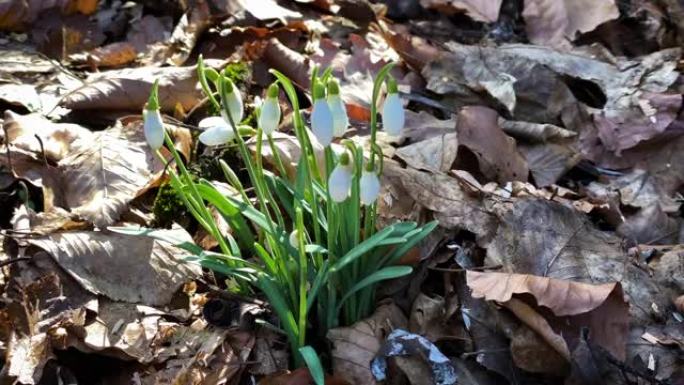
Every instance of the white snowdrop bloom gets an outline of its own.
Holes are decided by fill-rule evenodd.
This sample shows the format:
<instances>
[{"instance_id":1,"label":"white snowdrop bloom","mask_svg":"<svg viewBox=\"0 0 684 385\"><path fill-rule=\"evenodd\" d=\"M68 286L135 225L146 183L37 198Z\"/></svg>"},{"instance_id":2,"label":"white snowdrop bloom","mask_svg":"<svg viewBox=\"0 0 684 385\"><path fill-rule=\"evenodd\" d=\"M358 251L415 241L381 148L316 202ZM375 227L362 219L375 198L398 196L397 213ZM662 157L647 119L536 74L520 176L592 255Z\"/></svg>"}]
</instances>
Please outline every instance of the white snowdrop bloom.
<instances>
[{"instance_id":1,"label":"white snowdrop bloom","mask_svg":"<svg viewBox=\"0 0 684 385\"><path fill-rule=\"evenodd\" d=\"M340 90L338 82L334 79L333 79L328 82L327 88L328 90L327 102L330 108L333 118L333 133L334 137L342 137L347 129L349 122L345 105L340 95Z\"/></svg>"},{"instance_id":2,"label":"white snowdrop bloom","mask_svg":"<svg viewBox=\"0 0 684 385\"><path fill-rule=\"evenodd\" d=\"M319 143L325 147L329 146L331 144L333 137L333 116L329 106L325 99L321 98L314 101L313 110L311 116L311 126L313 134L315 135Z\"/></svg>"},{"instance_id":3,"label":"white snowdrop bloom","mask_svg":"<svg viewBox=\"0 0 684 385\"><path fill-rule=\"evenodd\" d=\"M382 115L383 129L389 134L393 136L399 136L403 129L405 122L405 112L398 94L395 92L387 95L383 106Z\"/></svg>"},{"instance_id":4,"label":"white snowdrop bloom","mask_svg":"<svg viewBox=\"0 0 684 385\"><path fill-rule=\"evenodd\" d=\"M238 89L229 78L225 83L228 88L225 103L236 125L242 122L244 114L243 100L241 94ZM229 122L228 116L224 110L222 110L221 113L226 122Z\"/></svg>"},{"instance_id":5,"label":"white snowdrop bloom","mask_svg":"<svg viewBox=\"0 0 684 385\"><path fill-rule=\"evenodd\" d=\"M164 140L164 123L159 109L146 109L143 111L144 131L145 139L152 150L157 150L162 147Z\"/></svg>"},{"instance_id":6,"label":"white snowdrop bloom","mask_svg":"<svg viewBox=\"0 0 684 385\"><path fill-rule=\"evenodd\" d=\"M205 129L199 136L199 140L206 145L211 146L224 144L234 139L235 135L233 130L229 123L222 117L216 116L212 116L204 119L199 122L198 126Z\"/></svg>"},{"instance_id":7,"label":"white snowdrop bloom","mask_svg":"<svg viewBox=\"0 0 684 385\"><path fill-rule=\"evenodd\" d=\"M296 229L292 231L289 236L289 242L292 247L296 249L299 249L298 230L296 230Z\"/></svg>"},{"instance_id":8,"label":"white snowdrop bloom","mask_svg":"<svg viewBox=\"0 0 684 385\"><path fill-rule=\"evenodd\" d=\"M352 178L352 168L350 164L343 164L340 162L331 173L328 182L328 190L332 200L338 203L342 202L348 198L351 192Z\"/></svg>"},{"instance_id":9,"label":"white snowdrop bloom","mask_svg":"<svg viewBox=\"0 0 684 385\"><path fill-rule=\"evenodd\" d=\"M262 129L264 134L270 135L277 130L281 116L281 110L278 101L278 88L276 84L274 84L269 87L265 101L261 104L258 122L258 126Z\"/></svg>"},{"instance_id":10,"label":"white snowdrop bloom","mask_svg":"<svg viewBox=\"0 0 684 385\"><path fill-rule=\"evenodd\" d=\"M364 169L361 176L360 181L360 197L361 203L365 205L369 205L373 204L376 200L379 194L380 190L380 182L376 172L374 171L368 171Z\"/></svg>"}]
</instances>

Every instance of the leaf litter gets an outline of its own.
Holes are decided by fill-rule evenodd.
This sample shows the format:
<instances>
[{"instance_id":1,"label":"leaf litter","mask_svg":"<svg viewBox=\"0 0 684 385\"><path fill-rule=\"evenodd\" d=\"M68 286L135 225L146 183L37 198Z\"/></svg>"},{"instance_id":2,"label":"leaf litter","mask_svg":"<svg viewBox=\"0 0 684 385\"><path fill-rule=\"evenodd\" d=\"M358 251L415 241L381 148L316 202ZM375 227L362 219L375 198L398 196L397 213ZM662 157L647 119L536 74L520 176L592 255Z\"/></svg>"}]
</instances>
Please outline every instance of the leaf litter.
<instances>
[{"instance_id":1,"label":"leaf litter","mask_svg":"<svg viewBox=\"0 0 684 385\"><path fill-rule=\"evenodd\" d=\"M271 80L266 69L275 68L294 79L304 110L309 106L310 69L315 65L330 66L338 79L351 126L346 138L367 144L372 78L385 63L398 62L392 71L406 106L406 126L401 138L380 138L385 156L379 222L438 219L440 230L401 262L414 265L415 274L386 284L374 315L354 325L332 329L320 344L332 347L326 384L374 384L381 372L391 384L461 383L676 384L684 379L682 324L684 320L684 223L681 206L684 183L684 139L681 78L684 8L675 1L415 1L171 1L165 6L144 2L76 0L43 2L8 1L0 5L0 106L3 110L0 150L0 218L3 272L0 329L4 359L0 377L5 382L41 384L53 377L64 383L215 384L239 383L310 384L314 378L306 368L287 371L289 358L282 336L265 326L274 322L269 304L258 298L239 298L223 290L235 283L186 261L187 250L170 246L164 239L195 241L207 249L218 247L190 218L174 218L185 226L156 231L154 240L107 229L155 227L154 205L183 206L180 200L161 203L156 191L168 183L168 171L149 153L138 117L154 79L159 78L161 104L174 141L195 175L217 185L224 178L215 160L221 158L241 174L242 165L232 148L209 149L195 143L200 118L214 114L197 84L195 65L200 52L214 70L242 62L251 74L236 83L258 96ZM274 141L287 173L294 176L300 152L286 116ZM264 148L267 169L277 172L273 150ZM90 374L89 362L118 369ZM211 314L209 303L221 303L226 315Z\"/></svg>"}]
</instances>

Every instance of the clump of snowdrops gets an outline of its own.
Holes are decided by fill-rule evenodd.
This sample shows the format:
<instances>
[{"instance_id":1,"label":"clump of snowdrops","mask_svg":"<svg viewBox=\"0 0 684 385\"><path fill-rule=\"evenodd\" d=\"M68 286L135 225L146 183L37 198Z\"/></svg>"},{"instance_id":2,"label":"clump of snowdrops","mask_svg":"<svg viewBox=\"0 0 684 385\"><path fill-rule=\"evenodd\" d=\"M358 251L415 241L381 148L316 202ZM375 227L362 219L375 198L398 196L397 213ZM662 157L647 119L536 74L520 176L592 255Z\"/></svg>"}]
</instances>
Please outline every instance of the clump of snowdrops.
<instances>
[{"instance_id":1,"label":"clump of snowdrops","mask_svg":"<svg viewBox=\"0 0 684 385\"><path fill-rule=\"evenodd\" d=\"M434 229L434 222L421 226L412 222L399 222L380 229L376 228L377 201L381 186L380 177L383 170L383 153L375 141L378 129L377 106L384 84L387 93L382 110L383 129L390 135L400 135L404 124L404 112L395 81L389 74L392 64L385 66L378 74L372 91L370 152L366 153L352 141L340 139L350 125L337 81L328 70L321 75L314 69L311 78L313 104L309 128L301 113L295 88L288 78L276 70L270 70L276 80L267 90L263 101L258 108L258 127L240 126L243 115L243 99L237 87L224 73L205 67L200 57L197 69L203 91L220 115L206 118L198 124L203 130L198 139L207 146L230 144L236 146L244 163L252 189L248 192L229 164L219 161L227 181L239 194L226 196L207 180L193 181L166 131L160 114L156 83L144 111L144 130L149 146L166 163L159 151L165 141L173 156L178 172L170 168L171 184L200 225L217 239L220 252L205 251L194 245L181 243L203 266L232 277L245 290L255 287L266 297L281 322L276 326L287 335L297 365L308 364L317 383L322 383L322 369L315 351L308 345L314 337L323 338L330 328L351 324L369 315L375 304L375 288L378 282L411 274L411 267L396 265L401 257ZM294 132L302 150L294 178L289 179L273 139L281 118L279 95L282 89L292 105ZM210 204L216 208L231 227L231 233L222 233L211 215ZM274 172L263 167L263 146L269 146L276 166ZM325 167L319 169L314 152L314 139L324 147ZM245 141L246 136L254 136L256 151L253 159Z\"/></svg>"}]
</instances>

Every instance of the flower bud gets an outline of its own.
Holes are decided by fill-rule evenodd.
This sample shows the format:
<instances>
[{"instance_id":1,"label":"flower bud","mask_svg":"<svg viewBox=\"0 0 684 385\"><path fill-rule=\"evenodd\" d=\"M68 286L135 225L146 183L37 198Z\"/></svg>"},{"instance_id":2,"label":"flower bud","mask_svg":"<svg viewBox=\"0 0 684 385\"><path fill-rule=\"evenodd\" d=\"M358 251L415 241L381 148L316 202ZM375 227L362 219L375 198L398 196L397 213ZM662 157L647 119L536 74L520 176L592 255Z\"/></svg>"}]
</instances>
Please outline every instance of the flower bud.
<instances>
[{"instance_id":1,"label":"flower bud","mask_svg":"<svg viewBox=\"0 0 684 385\"><path fill-rule=\"evenodd\" d=\"M333 170L329 176L328 185L328 191L332 200L338 203L342 202L348 198L351 192L352 178L352 168L349 162L348 154L344 153L340 162Z\"/></svg>"},{"instance_id":2,"label":"flower bud","mask_svg":"<svg viewBox=\"0 0 684 385\"><path fill-rule=\"evenodd\" d=\"M163 120L159 110L150 110L146 109L143 111L144 131L145 139L152 150L157 150L162 147L164 140L164 129Z\"/></svg>"},{"instance_id":3,"label":"flower bud","mask_svg":"<svg viewBox=\"0 0 684 385\"><path fill-rule=\"evenodd\" d=\"M242 122L244 113L243 102L241 94L238 89L229 78L224 77L223 82L223 87L225 87L224 101L225 107L227 107L236 125ZM229 123L229 120L225 110L222 110L221 113L224 119Z\"/></svg>"},{"instance_id":4,"label":"flower bud","mask_svg":"<svg viewBox=\"0 0 684 385\"><path fill-rule=\"evenodd\" d=\"M299 241L298 236L299 238L298 229L297 231L296 229L292 231L289 236L289 242L292 247L296 249L299 249Z\"/></svg>"},{"instance_id":5,"label":"flower bud","mask_svg":"<svg viewBox=\"0 0 684 385\"><path fill-rule=\"evenodd\" d=\"M281 116L280 106L278 102L278 87L276 84L272 84L268 89L266 98L261 106L258 121L258 126L262 129L264 134L270 135L277 130Z\"/></svg>"},{"instance_id":6,"label":"flower bud","mask_svg":"<svg viewBox=\"0 0 684 385\"><path fill-rule=\"evenodd\" d=\"M162 147L164 140L164 126L162 117L160 113L160 108L158 100L158 81L155 81L152 88L148 101L143 112L143 126L145 139L152 150L157 150Z\"/></svg>"},{"instance_id":7,"label":"flower bud","mask_svg":"<svg viewBox=\"0 0 684 385\"><path fill-rule=\"evenodd\" d=\"M198 126L205 129L199 136L199 140L206 145L212 146L226 143L234 139L235 136L232 127L222 117L216 116L208 117L199 122Z\"/></svg>"},{"instance_id":8,"label":"flower bud","mask_svg":"<svg viewBox=\"0 0 684 385\"><path fill-rule=\"evenodd\" d=\"M360 181L360 197L361 203L365 205L369 205L373 204L376 200L379 194L380 190L380 182L376 172L374 171L368 171L364 169L361 176Z\"/></svg>"},{"instance_id":9,"label":"flower bud","mask_svg":"<svg viewBox=\"0 0 684 385\"><path fill-rule=\"evenodd\" d=\"M382 115L383 129L389 134L393 136L399 136L403 129L405 122L405 112L397 91L396 83L392 78L388 83L388 93L383 106Z\"/></svg>"},{"instance_id":10,"label":"flower bud","mask_svg":"<svg viewBox=\"0 0 684 385\"><path fill-rule=\"evenodd\" d=\"M311 116L311 127L313 132L320 144L326 147L331 144L333 136L333 117L329 106L324 97L325 91L323 87L320 83L316 82L314 85L314 101L313 110Z\"/></svg>"},{"instance_id":11,"label":"flower bud","mask_svg":"<svg viewBox=\"0 0 684 385\"><path fill-rule=\"evenodd\" d=\"M327 102L330 108L333 118L333 137L342 137L344 134L349 124L346 108L344 103L340 96L338 81L332 80L328 82L328 91Z\"/></svg>"}]
</instances>

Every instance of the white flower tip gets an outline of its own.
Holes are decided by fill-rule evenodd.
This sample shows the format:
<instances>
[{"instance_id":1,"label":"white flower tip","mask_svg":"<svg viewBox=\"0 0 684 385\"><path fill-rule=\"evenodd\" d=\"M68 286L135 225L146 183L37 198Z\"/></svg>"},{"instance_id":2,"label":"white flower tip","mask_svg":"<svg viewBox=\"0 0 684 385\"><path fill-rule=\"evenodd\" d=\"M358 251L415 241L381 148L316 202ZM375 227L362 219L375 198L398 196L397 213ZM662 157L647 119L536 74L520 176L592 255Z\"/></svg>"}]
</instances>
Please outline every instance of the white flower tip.
<instances>
[{"instance_id":1,"label":"white flower tip","mask_svg":"<svg viewBox=\"0 0 684 385\"><path fill-rule=\"evenodd\" d=\"M296 249L299 249L298 230L296 230L296 229L292 231L289 236L289 242L292 247Z\"/></svg>"},{"instance_id":2,"label":"white flower tip","mask_svg":"<svg viewBox=\"0 0 684 385\"><path fill-rule=\"evenodd\" d=\"M317 99L314 103L311 119L311 126L314 134L321 145L325 146L329 146L333 138L333 131L334 123L332 114L330 108L324 99Z\"/></svg>"},{"instance_id":3,"label":"white flower tip","mask_svg":"<svg viewBox=\"0 0 684 385\"><path fill-rule=\"evenodd\" d=\"M383 128L389 134L393 136L400 136L405 124L405 112L398 94L396 92L388 95L383 106L382 116Z\"/></svg>"},{"instance_id":4,"label":"white flower tip","mask_svg":"<svg viewBox=\"0 0 684 385\"><path fill-rule=\"evenodd\" d=\"M352 171L349 165L344 165L338 164L331 173L328 182L328 189L330 196L333 201L338 203L342 202L348 198L351 192L352 176Z\"/></svg>"},{"instance_id":5,"label":"white flower tip","mask_svg":"<svg viewBox=\"0 0 684 385\"><path fill-rule=\"evenodd\" d=\"M349 124L346 107L343 101L337 93L336 95L330 95L327 100L329 106L333 117L333 133L334 137L342 137L344 134Z\"/></svg>"},{"instance_id":6,"label":"white flower tip","mask_svg":"<svg viewBox=\"0 0 684 385\"><path fill-rule=\"evenodd\" d=\"M231 141L234 137L234 133L232 128L222 117L214 116L212 117L208 117L199 122L198 126L205 129L199 136L199 140L204 144L209 146L220 145Z\"/></svg>"},{"instance_id":7,"label":"white flower tip","mask_svg":"<svg viewBox=\"0 0 684 385\"><path fill-rule=\"evenodd\" d=\"M280 107L276 98L267 98L265 102L262 104L258 120L258 124L266 135L270 135L277 130L280 120L281 114Z\"/></svg>"},{"instance_id":8,"label":"white flower tip","mask_svg":"<svg viewBox=\"0 0 684 385\"><path fill-rule=\"evenodd\" d=\"M145 109L143 112L143 126L145 138L151 149L156 150L162 147L164 140L164 129L163 120L159 110L149 110Z\"/></svg>"},{"instance_id":9,"label":"white flower tip","mask_svg":"<svg viewBox=\"0 0 684 385\"><path fill-rule=\"evenodd\" d=\"M380 182L378 177L376 173L363 170L360 180L360 199L362 204L366 205L370 205L374 203L379 195L380 191Z\"/></svg>"}]
</instances>

